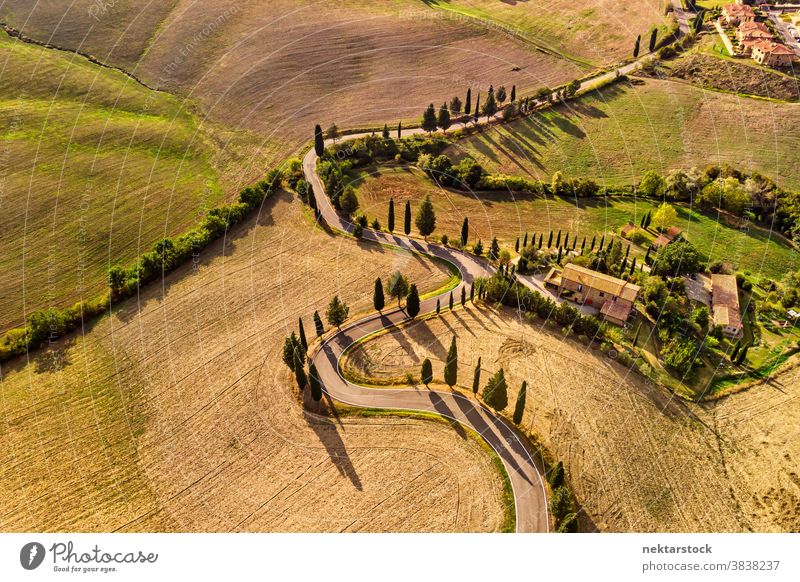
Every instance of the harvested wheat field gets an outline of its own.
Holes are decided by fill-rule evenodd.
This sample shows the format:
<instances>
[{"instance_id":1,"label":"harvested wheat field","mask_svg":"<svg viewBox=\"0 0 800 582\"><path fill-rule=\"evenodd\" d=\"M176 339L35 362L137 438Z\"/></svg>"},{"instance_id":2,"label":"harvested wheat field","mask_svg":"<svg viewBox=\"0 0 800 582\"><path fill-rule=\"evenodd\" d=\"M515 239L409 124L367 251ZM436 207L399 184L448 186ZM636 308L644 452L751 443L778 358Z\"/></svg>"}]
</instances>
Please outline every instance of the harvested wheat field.
<instances>
[{"instance_id":1,"label":"harvested wheat field","mask_svg":"<svg viewBox=\"0 0 800 582\"><path fill-rule=\"evenodd\" d=\"M442 382L443 363L452 333L458 337L459 385L471 388L475 361L482 356L482 385L502 366L509 386L509 405L504 414L511 415L521 381L528 381L527 404L521 427L537 435L555 458L565 462L572 487L583 506L583 528L610 531L799 531L798 504L800 489L795 466L800 455L797 417L800 412L800 375L796 370L778 377L775 387L759 387L725 400L708 410L680 401L579 341L562 337L555 327L521 322L510 312L471 307L416 323L393 333L377 336L350 351L345 367L352 374L381 381L400 380L408 371L418 377L421 361L428 356L434 364L434 382Z\"/></svg>"},{"instance_id":2,"label":"harvested wheat field","mask_svg":"<svg viewBox=\"0 0 800 582\"><path fill-rule=\"evenodd\" d=\"M632 0L625 2L614 0L595 0L583 3L566 0L509 1L497 0L431 0L431 4L461 15L474 17L505 26L545 49L577 61L602 66L630 57L637 34L647 39L651 27L659 27L659 37L663 37L669 26L669 21L664 12L665 3L658 0Z\"/></svg>"},{"instance_id":3,"label":"harvested wheat field","mask_svg":"<svg viewBox=\"0 0 800 582\"><path fill-rule=\"evenodd\" d=\"M301 0L239 1L231 0L177 0L169 7L149 7L138 15L130 2L120 2L93 18L84 17L94 4L93 0L58 2L48 8L5 5L0 15L28 35L75 49L83 47L105 62L124 67L152 85L198 102L206 115L234 126L256 130L273 150L276 162L309 140L315 123L336 123L343 128L410 120L417 121L428 102L440 103L457 94L463 98L468 86L484 93L490 84L516 84L521 95L545 85L554 86L586 73L588 67L542 51L499 28L464 19L414 0L398 0L388 3L377 0L328 0L313 3ZM105 22L130 22L125 30L105 30ZM55 22L52 15L66 13L63 23Z\"/></svg>"},{"instance_id":4,"label":"harvested wheat field","mask_svg":"<svg viewBox=\"0 0 800 582\"><path fill-rule=\"evenodd\" d=\"M289 371L281 361L283 339L303 316L308 337L315 335L311 315L338 293L350 306L352 316L370 306L373 280L398 267L426 291L442 286L450 276L446 268L408 254L333 236L311 226L303 207L284 193L267 202L260 215L208 249L196 265L188 265L169 275L162 285L152 285L79 336L3 368L0 394L5 422L0 430L0 530L18 531L495 531L503 523L502 482L491 458L477 441L461 437L445 423L396 417L322 419L303 411Z\"/></svg>"}]
</instances>

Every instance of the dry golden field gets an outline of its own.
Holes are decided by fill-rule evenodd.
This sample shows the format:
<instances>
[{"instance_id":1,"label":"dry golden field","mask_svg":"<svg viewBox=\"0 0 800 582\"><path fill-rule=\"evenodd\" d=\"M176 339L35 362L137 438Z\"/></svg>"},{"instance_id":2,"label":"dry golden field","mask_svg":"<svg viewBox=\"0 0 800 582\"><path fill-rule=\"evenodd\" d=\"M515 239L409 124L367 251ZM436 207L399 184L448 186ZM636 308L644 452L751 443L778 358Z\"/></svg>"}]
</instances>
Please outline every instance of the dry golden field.
<instances>
[{"instance_id":1,"label":"dry golden field","mask_svg":"<svg viewBox=\"0 0 800 582\"><path fill-rule=\"evenodd\" d=\"M391 333L376 336L349 352L345 367L360 376L400 381L408 371L419 377L420 362L428 356L434 364L434 382L440 382L450 336L458 337L459 385L471 388L475 361L482 356L482 385L501 366L509 383L509 406L505 413L511 415L521 381L528 381L527 405L521 427L536 434L557 459L564 460L572 486L585 511L583 526L604 531L800 531L800 484L797 473L800 444L797 434L800 409L800 368L780 374L773 381L705 408L679 401L593 349L573 339L564 339L555 327L520 322L512 312L470 307L420 322Z\"/></svg>"},{"instance_id":2,"label":"dry golden field","mask_svg":"<svg viewBox=\"0 0 800 582\"><path fill-rule=\"evenodd\" d=\"M373 279L399 267L426 291L440 286L450 275L445 269L413 256L327 234L311 226L300 204L281 194L257 217L205 252L196 266L187 265L96 323L87 332L4 368L0 389L3 421L0 431L0 531L495 531L503 521L502 484L491 458L475 440L461 437L445 423L395 417L322 419L303 412L289 372L281 362L282 340L303 316L306 331L313 337L312 313L338 292L356 314L370 306Z\"/></svg>"}]
</instances>

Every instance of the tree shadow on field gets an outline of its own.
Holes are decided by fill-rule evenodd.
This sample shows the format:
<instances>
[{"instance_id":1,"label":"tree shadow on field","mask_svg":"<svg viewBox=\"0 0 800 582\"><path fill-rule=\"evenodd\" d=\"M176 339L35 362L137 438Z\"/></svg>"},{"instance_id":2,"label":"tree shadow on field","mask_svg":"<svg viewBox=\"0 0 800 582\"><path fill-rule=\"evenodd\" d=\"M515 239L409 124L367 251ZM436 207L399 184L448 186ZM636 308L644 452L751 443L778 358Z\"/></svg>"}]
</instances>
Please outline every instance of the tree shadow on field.
<instances>
[{"instance_id":1,"label":"tree shadow on field","mask_svg":"<svg viewBox=\"0 0 800 582\"><path fill-rule=\"evenodd\" d=\"M363 491L363 486L350 459L343 441L339 434L338 429L333 422L310 415L306 410L303 414L306 421L310 428L314 431L325 448L331 460L336 467L340 474L348 477L355 488L360 491Z\"/></svg>"}]
</instances>

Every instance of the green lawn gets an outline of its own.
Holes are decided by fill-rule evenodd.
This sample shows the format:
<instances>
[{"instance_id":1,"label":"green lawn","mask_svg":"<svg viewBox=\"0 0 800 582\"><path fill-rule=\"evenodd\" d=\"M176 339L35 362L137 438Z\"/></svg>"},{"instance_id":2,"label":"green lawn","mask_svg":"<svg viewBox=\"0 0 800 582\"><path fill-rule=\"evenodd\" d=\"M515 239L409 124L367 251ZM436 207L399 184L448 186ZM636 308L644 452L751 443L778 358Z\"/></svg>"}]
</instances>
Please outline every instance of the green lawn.
<instances>
[{"instance_id":1,"label":"green lawn","mask_svg":"<svg viewBox=\"0 0 800 582\"><path fill-rule=\"evenodd\" d=\"M0 197L0 331L20 324L31 310L45 306L64 306L97 294L104 287L107 268L114 261L128 262L160 238L183 231L197 222L204 209L218 204L224 195L214 160L220 153L211 134L200 127L200 121L184 108L184 103L169 94L154 92L114 70L95 65L80 57L19 42L0 32L0 43L4 56L4 68L0 83L0 123L4 128L0 141L4 165L3 188Z\"/></svg>"},{"instance_id":2,"label":"green lawn","mask_svg":"<svg viewBox=\"0 0 800 582\"><path fill-rule=\"evenodd\" d=\"M619 83L562 106L548 109L531 117L475 134L451 147L447 153L456 159L470 154L490 171L521 175L548 180L559 169L569 176L585 176L611 186L637 183L644 171L653 169L665 174L671 169L727 163L746 170L759 170L785 188L800 188L800 133L795 130L800 124L800 105L771 102L700 89L683 82L648 80L638 84Z\"/></svg>"},{"instance_id":3,"label":"green lawn","mask_svg":"<svg viewBox=\"0 0 800 582\"><path fill-rule=\"evenodd\" d=\"M513 196L507 193L487 193L469 194L438 188L418 170L402 166L383 166L363 169L354 177L361 208L371 220L376 217L385 228L389 199L394 198L396 206L396 230L402 229L403 206L407 200L411 202L413 214L425 194L430 195L437 215L437 227L434 235L446 234L453 240L458 239L464 217L469 217L472 241L481 238L485 244L495 236L506 246L513 245L517 237L524 237L525 233L547 233L560 230L580 238L616 232L629 221L638 224L644 213L655 210L657 205L654 201L629 197L613 197L572 200L534 196ZM755 226L744 232L727 224L723 217L702 214L687 207L678 207L677 226L684 230L686 237L713 261L727 261L755 275L778 277L787 271L800 268L800 256L783 240Z\"/></svg>"}]
</instances>

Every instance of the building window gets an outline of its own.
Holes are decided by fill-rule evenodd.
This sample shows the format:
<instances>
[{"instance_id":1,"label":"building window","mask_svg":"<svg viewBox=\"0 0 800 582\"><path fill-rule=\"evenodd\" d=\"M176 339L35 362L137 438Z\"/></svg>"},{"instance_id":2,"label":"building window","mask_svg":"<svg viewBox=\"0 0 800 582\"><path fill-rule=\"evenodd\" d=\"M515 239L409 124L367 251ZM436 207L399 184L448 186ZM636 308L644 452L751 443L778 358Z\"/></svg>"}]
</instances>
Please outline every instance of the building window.
<instances>
[{"instance_id":1,"label":"building window","mask_svg":"<svg viewBox=\"0 0 800 582\"><path fill-rule=\"evenodd\" d=\"M583 290L583 286L584 285L580 284L578 286L578 292L582 292Z\"/></svg>"},{"instance_id":2,"label":"building window","mask_svg":"<svg viewBox=\"0 0 800 582\"><path fill-rule=\"evenodd\" d=\"M599 295L601 297L605 297L605 294L602 292L600 292Z\"/></svg>"}]
</instances>

